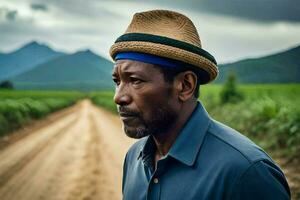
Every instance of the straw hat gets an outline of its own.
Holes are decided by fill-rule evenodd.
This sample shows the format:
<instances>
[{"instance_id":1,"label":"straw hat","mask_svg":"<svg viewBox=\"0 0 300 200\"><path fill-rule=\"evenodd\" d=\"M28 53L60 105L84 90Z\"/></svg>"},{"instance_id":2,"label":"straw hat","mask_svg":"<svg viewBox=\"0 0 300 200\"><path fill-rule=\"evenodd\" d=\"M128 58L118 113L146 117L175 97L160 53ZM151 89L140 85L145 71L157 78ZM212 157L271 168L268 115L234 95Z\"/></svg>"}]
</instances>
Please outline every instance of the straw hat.
<instances>
[{"instance_id":1,"label":"straw hat","mask_svg":"<svg viewBox=\"0 0 300 200\"><path fill-rule=\"evenodd\" d=\"M217 64L213 56L203 49L202 48L200 39L197 31L191 20L182 14L176 12L165 10L153 10L145 12L136 13L133 18L125 33L119 37L111 47L110 52L111 57L115 60L116 55L121 52L137 52L150 54L179 61L195 68L200 72L200 83L205 84L213 80L217 77L218 71Z\"/></svg>"}]
</instances>

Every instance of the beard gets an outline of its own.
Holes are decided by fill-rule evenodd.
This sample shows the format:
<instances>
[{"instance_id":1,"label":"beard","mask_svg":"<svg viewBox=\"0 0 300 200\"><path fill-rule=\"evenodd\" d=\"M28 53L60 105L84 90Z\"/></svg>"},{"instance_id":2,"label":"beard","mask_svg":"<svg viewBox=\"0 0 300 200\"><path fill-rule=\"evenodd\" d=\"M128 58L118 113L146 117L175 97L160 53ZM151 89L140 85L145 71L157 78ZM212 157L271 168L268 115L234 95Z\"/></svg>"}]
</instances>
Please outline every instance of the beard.
<instances>
[{"instance_id":1,"label":"beard","mask_svg":"<svg viewBox=\"0 0 300 200\"><path fill-rule=\"evenodd\" d=\"M159 107L152 112L149 119L142 118L142 114L135 112L133 112L126 107L119 107L119 111L127 113L134 117L135 123L133 124L123 122L123 128L125 132L125 133L128 137L138 139L147 136L152 135L154 136L158 134L169 130L172 125L175 121L177 117L177 113L169 106L167 107Z\"/></svg>"}]
</instances>

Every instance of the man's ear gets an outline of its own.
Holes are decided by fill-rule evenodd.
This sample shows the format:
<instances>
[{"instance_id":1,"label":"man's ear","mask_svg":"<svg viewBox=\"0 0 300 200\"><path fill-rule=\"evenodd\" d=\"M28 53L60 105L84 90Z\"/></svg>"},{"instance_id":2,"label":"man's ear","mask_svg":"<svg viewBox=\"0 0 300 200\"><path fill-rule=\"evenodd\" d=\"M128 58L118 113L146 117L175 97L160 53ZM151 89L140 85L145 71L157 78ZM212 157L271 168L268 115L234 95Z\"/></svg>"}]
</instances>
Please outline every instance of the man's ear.
<instances>
[{"instance_id":1,"label":"man's ear","mask_svg":"<svg viewBox=\"0 0 300 200\"><path fill-rule=\"evenodd\" d=\"M186 101L194 96L194 92L196 88L197 82L197 76L194 72L190 71L185 71L180 73L176 76L175 81L178 97L180 101Z\"/></svg>"}]
</instances>

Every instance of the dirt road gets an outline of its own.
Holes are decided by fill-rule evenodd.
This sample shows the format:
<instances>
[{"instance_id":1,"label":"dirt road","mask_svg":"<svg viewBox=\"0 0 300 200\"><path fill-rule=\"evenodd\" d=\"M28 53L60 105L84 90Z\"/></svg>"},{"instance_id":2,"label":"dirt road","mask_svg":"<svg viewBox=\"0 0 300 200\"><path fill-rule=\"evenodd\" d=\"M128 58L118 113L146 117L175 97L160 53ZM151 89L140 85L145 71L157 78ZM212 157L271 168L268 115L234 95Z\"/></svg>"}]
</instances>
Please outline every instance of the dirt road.
<instances>
[{"instance_id":1,"label":"dirt road","mask_svg":"<svg viewBox=\"0 0 300 200\"><path fill-rule=\"evenodd\" d=\"M118 117L94 106L87 99L61 116L57 116L55 120L48 124L31 131L31 133L7 146L0 151L0 200L44 200L57 199L84 200L95 199L99 200L104 199L121 199L121 175L123 158L128 148L134 141L129 139L123 134L120 121Z\"/></svg>"},{"instance_id":2,"label":"dirt road","mask_svg":"<svg viewBox=\"0 0 300 200\"><path fill-rule=\"evenodd\" d=\"M7 141L0 140L0 200L109 200L117 200L121 199L121 187L122 165L124 156L128 148L134 141L125 136L121 127L121 122L118 117L93 105L87 99L68 109L53 114L48 118L30 126L29 129L21 130L19 134L12 134ZM282 159L276 161L281 164L288 178L293 194L293 199L300 199L300 173L298 164L293 165L281 163Z\"/></svg>"}]
</instances>

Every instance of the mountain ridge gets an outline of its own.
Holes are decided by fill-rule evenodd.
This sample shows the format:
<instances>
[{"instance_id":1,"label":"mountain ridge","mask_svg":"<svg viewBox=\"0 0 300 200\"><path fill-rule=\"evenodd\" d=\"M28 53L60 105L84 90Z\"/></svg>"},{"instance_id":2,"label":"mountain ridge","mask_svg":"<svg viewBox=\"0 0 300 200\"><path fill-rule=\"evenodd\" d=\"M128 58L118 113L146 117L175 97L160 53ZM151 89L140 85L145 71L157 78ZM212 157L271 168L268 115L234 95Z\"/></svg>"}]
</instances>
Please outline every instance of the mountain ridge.
<instances>
[{"instance_id":1,"label":"mountain ridge","mask_svg":"<svg viewBox=\"0 0 300 200\"><path fill-rule=\"evenodd\" d=\"M65 53L61 52L55 51L49 47L47 45L38 43L34 41L31 42L26 44L21 47L20 48L8 53L0 54L0 81L2 81L8 79L13 76L23 73L31 69L40 64L48 61L57 57L65 55Z\"/></svg>"},{"instance_id":2,"label":"mountain ridge","mask_svg":"<svg viewBox=\"0 0 300 200\"><path fill-rule=\"evenodd\" d=\"M113 68L113 63L107 59L98 55L89 49L83 49L71 54L55 51L46 45L33 41L9 53L0 53L0 81L7 80L11 80L16 89L59 89L86 90L113 89L114 85L111 79L111 71ZM219 65L219 75L213 83L224 83L229 73L235 72L238 82L243 83L300 83L300 44L287 50L270 55L257 58L249 58L234 62ZM7 61L7 65L2 65Z\"/></svg>"},{"instance_id":3,"label":"mountain ridge","mask_svg":"<svg viewBox=\"0 0 300 200\"><path fill-rule=\"evenodd\" d=\"M287 50L270 55L265 56L257 58L251 58L242 60L235 62L224 64L219 64L219 70L220 72L218 78L213 83L223 83L226 79L229 73L233 73L236 75L238 82L243 83L300 83L300 59L299 61L300 53L300 44Z\"/></svg>"},{"instance_id":4,"label":"mountain ridge","mask_svg":"<svg viewBox=\"0 0 300 200\"><path fill-rule=\"evenodd\" d=\"M113 89L113 83L111 80L110 75L112 68L113 64L108 60L104 58L97 55L90 50L83 50L75 53L59 57L48 62L39 65L33 69L24 73L14 77L11 79L15 86L19 89L56 89L71 90L75 89L82 90Z\"/></svg>"}]
</instances>

